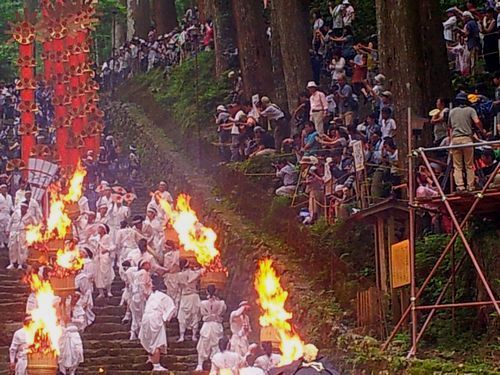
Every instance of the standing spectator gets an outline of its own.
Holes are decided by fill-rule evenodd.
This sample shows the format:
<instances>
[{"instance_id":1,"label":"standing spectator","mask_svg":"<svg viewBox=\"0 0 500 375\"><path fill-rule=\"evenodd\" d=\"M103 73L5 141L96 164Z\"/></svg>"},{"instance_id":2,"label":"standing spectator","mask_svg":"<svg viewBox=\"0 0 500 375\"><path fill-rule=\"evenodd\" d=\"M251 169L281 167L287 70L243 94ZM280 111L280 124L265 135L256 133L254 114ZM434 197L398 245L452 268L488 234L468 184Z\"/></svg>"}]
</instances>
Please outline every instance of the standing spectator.
<instances>
[{"instance_id":1,"label":"standing spectator","mask_svg":"<svg viewBox=\"0 0 500 375\"><path fill-rule=\"evenodd\" d=\"M458 107L453 108L450 112L449 119L449 123L452 129L452 145L458 145L473 143L473 128L475 124L480 130L484 134L481 122L475 110L468 105L466 93L460 93L456 96L455 100ZM465 164L465 170L467 181L467 188L470 192L474 190L474 171L473 167L474 159L474 150L472 146L467 148L455 149L451 151L453 159L454 177L455 183L457 187L457 191L464 191L465 187L463 178L464 170L463 164Z\"/></svg>"},{"instance_id":2,"label":"standing spectator","mask_svg":"<svg viewBox=\"0 0 500 375\"><path fill-rule=\"evenodd\" d=\"M265 96L261 98L261 109L258 114L265 120L269 121L270 128L274 130L275 147L278 153L281 152L282 142L289 134L288 124L284 112L277 105L271 102L269 98Z\"/></svg>"},{"instance_id":3,"label":"standing spectator","mask_svg":"<svg viewBox=\"0 0 500 375\"><path fill-rule=\"evenodd\" d=\"M310 94L310 119L314 124L316 131L320 134L324 134L324 121L328 113L328 103L325 95L322 91L318 90L318 86L314 81L310 81L307 85L307 88Z\"/></svg>"},{"instance_id":4,"label":"standing spectator","mask_svg":"<svg viewBox=\"0 0 500 375\"><path fill-rule=\"evenodd\" d=\"M309 121L310 115L310 106L311 106L308 93L304 91L299 94L298 101L298 106L294 110L292 114L292 118L295 123L296 129L300 134L306 122Z\"/></svg>"},{"instance_id":5,"label":"standing spectator","mask_svg":"<svg viewBox=\"0 0 500 375\"><path fill-rule=\"evenodd\" d=\"M337 4L339 5L334 6L335 1L330 1L329 3L329 7L330 13L332 17L333 22L332 23L332 30L335 37L339 37L342 36L343 32L344 22L343 24L344 8L345 6L341 3Z\"/></svg>"},{"instance_id":6,"label":"standing spectator","mask_svg":"<svg viewBox=\"0 0 500 375\"><path fill-rule=\"evenodd\" d=\"M345 125L348 126L352 125L354 120L355 115L355 111L357 111L357 101L354 97L353 91L351 85L347 84L345 75L341 75L338 80L337 102L338 104L339 113L344 122Z\"/></svg>"},{"instance_id":7,"label":"standing spectator","mask_svg":"<svg viewBox=\"0 0 500 375\"><path fill-rule=\"evenodd\" d=\"M431 124L433 125L434 141L434 146L439 146L444 138L447 136L447 131L448 125L447 127L449 113L449 109L448 107L449 101L443 98L438 98L436 102L436 109L438 111L431 119Z\"/></svg>"},{"instance_id":8,"label":"standing spectator","mask_svg":"<svg viewBox=\"0 0 500 375\"><path fill-rule=\"evenodd\" d=\"M448 19L443 23L443 30L444 38L446 42L451 43L455 42L455 30L457 26L457 18L455 15L454 11L455 10L453 7L446 10Z\"/></svg>"},{"instance_id":9,"label":"standing spectator","mask_svg":"<svg viewBox=\"0 0 500 375\"><path fill-rule=\"evenodd\" d=\"M465 26L463 31L466 37L466 41L467 49L470 55L470 59L471 73L474 74L477 61L480 48L480 40L479 29L478 25L470 11L465 11L462 15L464 20Z\"/></svg>"},{"instance_id":10,"label":"standing spectator","mask_svg":"<svg viewBox=\"0 0 500 375\"><path fill-rule=\"evenodd\" d=\"M220 149L219 147L220 155L226 160L230 160L230 153L228 156L228 150L225 144L229 142L231 138L231 133L230 133L232 125L228 123L230 115L227 109L224 105L219 105L217 108L216 120L215 120L217 127L217 132L219 137Z\"/></svg>"},{"instance_id":11,"label":"standing spectator","mask_svg":"<svg viewBox=\"0 0 500 375\"><path fill-rule=\"evenodd\" d=\"M346 27L351 27L355 17L355 11L353 6L351 5L349 0L343 0L342 3L344 7L343 16L343 26Z\"/></svg>"},{"instance_id":12,"label":"standing spectator","mask_svg":"<svg viewBox=\"0 0 500 375\"><path fill-rule=\"evenodd\" d=\"M498 33L498 29L496 21L495 13L494 9L491 8L487 10L486 16L482 20L480 24L480 30L483 35L483 54L486 66L486 70L491 73L496 72L499 68L499 56Z\"/></svg>"},{"instance_id":13,"label":"standing spectator","mask_svg":"<svg viewBox=\"0 0 500 375\"><path fill-rule=\"evenodd\" d=\"M313 25L313 29L315 32L321 30L324 24L324 22L319 11L315 11L313 14L314 21Z\"/></svg>"}]
</instances>

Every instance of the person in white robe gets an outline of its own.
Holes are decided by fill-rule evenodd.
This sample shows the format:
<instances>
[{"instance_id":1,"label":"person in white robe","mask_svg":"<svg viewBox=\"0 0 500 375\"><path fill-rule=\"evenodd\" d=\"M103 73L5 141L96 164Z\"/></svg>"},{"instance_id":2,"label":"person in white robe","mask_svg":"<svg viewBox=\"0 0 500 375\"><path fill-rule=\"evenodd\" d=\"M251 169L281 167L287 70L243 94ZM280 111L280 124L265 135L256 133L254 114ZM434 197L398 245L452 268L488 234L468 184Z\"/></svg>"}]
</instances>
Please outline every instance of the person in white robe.
<instances>
[{"instance_id":1,"label":"person in white robe","mask_svg":"<svg viewBox=\"0 0 500 375\"><path fill-rule=\"evenodd\" d=\"M9 234L9 225L10 217L14 207L12 197L7 193L8 188L6 184L2 184L0 187L0 245L2 244L6 247L8 242Z\"/></svg>"},{"instance_id":2,"label":"person in white robe","mask_svg":"<svg viewBox=\"0 0 500 375\"><path fill-rule=\"evenodd\" d=\"M202 371L203 362L208 359L213 357L214 354L218 352L218 345L219 341L224 335L223 320L223 316L227 308L225 302L216 296L216 289L214 285L208 285L207 290L207 300L201 301L200 310L203 322L197 347L198 357L198 363L196 371Z\"/></svg>"},{"instance_id":3,"label":"person in white robe","mask_svg":"<svg viewBox=\"0 0 500 375\"><path fill-rule=\"evenodd\" d=\"M180 300L180 288L178 278L178 274L180 271L179 259L180 257L180 251L173 246L171 246L166 242L164 249L165 249L164 254L163 266L166 271L163 276L166 289L166 293L173 299L176 306L177 311L178 311Z\"/></svg>"},{"instance_id":4,"label":"person in white robe","mask_svg":"<svg viewBox=\"0 0 500 375\"><path fill-rule=\"evenodd\" d=\"M105 203L101 203L97 208L98 208L96 216L95 222L101 224L105 224L109 226L111 222L110 211L108 207Z\"/></svg>"},{"instance_id":5,"label":"person in white robe","mask_svg":"<svg viewBox=\"0 0 500 375\"><path fill-rule=\"evenodd\" d=\"M159 290L155 287L156 290L148 297L145 307L140 328L139 337L142 346L149 354L151 363L153 364L153 371L167 371L167 369L161 366L160 361L161 353L166 353L167 347L167 336L165 327L165 323L171 320L175 314L175 308L174 301L167 295ZM161 281L157 281L158 288Z\"/></svg>"},{"instance_id":6,"label":"person in white robe","mask_svg":"<svg viewBox=\"0 0 500 375\"><path fill-rule=\"evenodd\" d=\"M158 185L158 189L157 192L159 192L162 198L166 200L171 204L175 203L174 202L174 201L171 194L167 190L168 187L166 182L164 181L160 181Z\"/></svg>"},{"instance_id":7,"label":"person in white robe","mask_svg":"<svg viewBox=\"0 0 500 375\"><path fill-rule=\"evenodd\" d=\"M138 334L140 329L143 315L147 299L152 292L152 281L149 273L151 266L149 262L141 262L138 267L138 271L133 275L132 286L132 291L130 307L132 320L130 331L130 340L134 340L138 338Z\"/></svg>"},{"instance_id":8,"label":"person in white robe","mask_svg":"<svg viewBox=\"0 0 500 375\"><path fill-rule=\"evenodd\" d=\"M96 207L98 207L102 205L106 205L108 208L108 210L110 210L112 205L112 190L108 183L106 181L102 181L100 186L98 190L100 195L96 203Z\"/></svg>"},{"instance_id":9,"label":"person in white robe","mask_svg":"<svg viewBox=\"0 0 500 375\"><path fill-rule=\"evenodd\" d=\"M63 327L61 337L59 341L60 353L58 359L59 371L65 375L75 375L78 367L84 360L84 354L82 340L78 329L74 324L70 323L65 327Z\"/></svg>"},{"instance_id":10,"label":"person in white robe","mask_svg":"<svg viewBox=\"0 0 500 375\"><path fill-rule=\"evenodd\" d=\"M34 292L31 292L28 297L25 311L27 315L30 315L38 306L36 295Z\"/></svg>"},{"instance_id":11,"label":"person in white robe","mask_svg":"<svg viewBox=\"0 0 500 375\"><path fill-rule=\"evenodd\" d=\"M32 198L32 194L31 190L28 189L25 193L25 201L28 202L28 212L35 220L36 224L38 224L42 222L44 218L42 209L40 203L36 200Z\"/></svg>"},{"instance_id":12,"label":"person in white robe","mask_svg":"<svg viewBox=\"0 0 500 375\"><path fill-rule=\"evenodd\" d=\"M261 344L264 354L258 357L255 361L255 366L263 370L267 374L272 369L278 367L281 361L281 357L279 354L273 353L272 342L262 342Z\"/></svg>"},{"instance_id":13,"label":"person in white robe","mask_svg":"<svg viewBox=\"0 0 500 375\"><path fill-rule=\"evenodd\" d=\"M88 198L84 195L82 190L82 195L78 201L78 205L80 213L88 212L90 211L90 207Z\"/></svg>"},{"instance_id":14,"label":"person in white robe","mask_svg":"<svg viewBox=\"0 0 500 375\"><path fill-rule=\"evenodd\" d=\"M93 292L92 282L89 276L86 272L80 272L75 279L75 286L77 289L74 305L74 312L79 316L78 323L79 321L78 327L82 332L86 327L92 324L95 320L95 314L93 310L94 305L93 301L92 290Z\"/></svg>"},{"instance_id":15,"label":"person in white robe","mask_svg":"<svg viewBox=\"0 0 500 375\"><path fill-rule=\"evenodd\" d=\"M23 202L18 209L15 210L9 222L9 240L8 244L9 250L9 264L6 269L13 269L16 263L18 269L22 269L25 266L28 254L28 247L26 241L26 231L28 226L37 224L35 220L28 212L28 202Z\"/></svg>"},{"instance_id":16,"label":"person in white robe","mask_svg":"<svg viewBox=\"0 0 500 375\"><path fill-rule=\"evenodd\" d=\"M145 220L142 216L138 215L136 215L133 219L133 229L135 230L136 234L137 237L146 239L147 241L148 246L154 246L153 242L154 238L154 233L153 229L149 223L145 222Z\"/></svg>"},{"instance_id":17,"label":"person in white robe","mask_svg":"<svg viewBox=\"0 0 500 375\"><path fill-rule=\"evenodd\" d=\"M140 238L137 233L133 228L129 227L126 221L122 221L120 224L120 228L116 234L115 241L118 257L120 264L127 260L131 260L128 254L134 250L138 250L137 242Z\"/></svg>"},{"instance_id":18,"label":"person in white robe","mask_svg":"<svg viewBox=\"0 0 500 375\"><path fill-rule=\"evenodd\" d=\"M114 242L116 242L116 235L118 231L121 227L121 223L128 220L130 216L130 211L129 207L123 205L123 197L117 194L113 194L113 203L110 210L109 215L110 218L109 222L110 230L111 230L110 234Z\"/></svg>"},{"instance_id":19,"label":"person in white robe","mask_svg":"<svg viewBox=\"0 0 500 375\"><path fill-rule=\"evenodd\" d=\"M95 267L95 285L99 292L98 298L103 298L106 292L108 297L112 297L111 286L115 276L113 266L112 255L114 251L114 246L109 235L109 229L107 225L100 224L98 228L98 235L94 237L95 255L94 259Z\"/></svg>"},{"instance_id":20,"label":"person in white robe","mask_svg":"<svg viewBox=\"0 0 500 375\"><path fill-rule=\"evenodd\" d=\"M153 207L149 207L147 210L146 218L144 222L145 225L149 225L151 227L153 235L151 247L155 250L156 254L160 255L161 249L163 248L165 241L165 235L164 224L162 220L158 217L158 213L157 209Z\"/></svg>"},{"instance_id":21,"label":"person in white robe","mask_svg":"<svg viewBox=\"0 0 500 375\"><path fill-rule=\"evenodd\" d=\"M14 198L14 202L13 202L15 207L18 207L20 204L22 202L27 199L26 198L25 194L27 190L28 188L29 190L28 184L25 180L21 180L20 183L19 188L15 193Z\"/></svg>"},{"instance_id":22,"label":"person in white robe","mask_svg":"<svg viewBox=\"0 0 500 375\"><path fill-rule=\"evenodd\" d=\"M189 262L185 259L180 259L180 268L181 270L178 274L178 281L181 292L178 315L179 329L179 337L178 342L183 342L185 339L185 333L187 328L190 328L192 332L192 340L196 342L197 338L198 327L200 319L200 299L197 287L200 278L203 271L202 269L194 270L189 268Z\"/></svg>"},{"instance_id":23,"label":"person in white robe","mask_svg":"<svg viewBox=\"0 0 500 375\"><path fill-rule=\"evenodd\" d=\"M245 363L246 361L246 367L241 368L239 371L239 375L265 375L267 374L263 369L259 368L255 362L257 358L253 355L248 355L246 358Z\"/></svg>"},{"instance_id":24,"label":"person in white robe","mask_svg":"<svg viewBox=\"0 0 500 375\"><path fill-rule=\"evenodd\" d=\"M97 224L95 221L96 217L96 213L92 211L88 211L86 212L82 212L78 219L73 222L74 228L74 234L78 239L80 244L87 244L90 237L97 234Z\"/></svg>"},{"instance_id":25,"label":"person in white robe","mask_svg":"<svg viewBox=\"0 0 500 375\"><path fill-rule=\"evenodd\" d=\"M123 275L122 281L123 280L125 284L120 302L120 306L126 306L126 311L124 316L122 319L122 323L129 322L131 319L131 310L132 286L135 274L138 270L138 266L132 266L130 261L127 260L122 263Z\"/></svg>"},{"instance_id":26,"label":"person in white robe","mask_svg":"<svg viewBox=\"0 0 500 375\"><path fill-rule=\"evenodd\" d=\"M213 375L238 374L240 368L244 367L244 358L237 353L229 350L230 343L228 337L224 337L219 340L219 350L221 351L215 354L212 359L212 366L210 374Z\"/></svg>"},{"instance_id":27,"label":"person in white robe","mask_svg":"<svg viewBox=\"0 0 500 375\"><path fill-rule=\"evenodd\" d=\"M247 301L242 301L240 304L238 309L230 313L230 328L232 333L231 340L231 350L237 353L241 356L245 356L248 351L249 343L248 339L248 335L251 331L249 318L246 313L250 307Z\"/></svg>"},{"instance_id":28,"label":"person in white robe","mask_svg":"<svg viewBox=\"0 0 500 375\"><path fill-rule=\"evenodd\" d=\"M9 366L11 371L16 375L27 375L27 357L28 345L26 332L23 327L14 332L11 344L9 348ZM29 318L26 318L24 322L25 324L29 322Z\"/></svg>"}]
</instances>

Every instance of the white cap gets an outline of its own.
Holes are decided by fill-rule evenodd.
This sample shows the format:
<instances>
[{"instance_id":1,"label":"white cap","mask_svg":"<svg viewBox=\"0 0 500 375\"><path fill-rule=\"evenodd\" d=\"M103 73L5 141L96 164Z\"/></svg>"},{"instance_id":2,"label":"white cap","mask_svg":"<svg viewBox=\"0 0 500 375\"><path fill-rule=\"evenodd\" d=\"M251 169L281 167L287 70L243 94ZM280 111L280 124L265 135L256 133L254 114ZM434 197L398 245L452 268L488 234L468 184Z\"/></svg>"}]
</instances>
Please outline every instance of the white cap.
<instances>
[{"instance_id":1,"label":"white cap","mask_svg":"<svg viewBox=\"0 0 500 375\"><path fill-rule=\"evenodd\" d=\"M227 111L226 107L224 105L220 105L217 107L217 111L219 111L223 112Z\"/></svg>"},{"instance_id":2,"label":"white cap","mask_svg":"<svg viewBox=\"0 0 500 375\"><path fill-rule=\"evenodd\" d=\"M468 17L472 19L473 18L474 18L471 12L467 11L465 11L462 13L463 17Z\"/></svg>"},{"instance_id":3,"label":"white cap","mask_svg":"<svg viewBox=\"0 0 500 375\"><path fill-rule=\"evenodd\" d=\"M342 4L345 5L350 5L350 4L349 0L343 0Z\"/></svg>"},{"instance_id":4,"label":"white cap","mask_svg":"<svg viewBox=\"0 0 500 375\"><path fill-rule=\"evenodd\" d=\"M318 87L316 83L317 82L311 81L310 80L307 84L306 88L316 88Z\"/></svg>"}]
</instances>

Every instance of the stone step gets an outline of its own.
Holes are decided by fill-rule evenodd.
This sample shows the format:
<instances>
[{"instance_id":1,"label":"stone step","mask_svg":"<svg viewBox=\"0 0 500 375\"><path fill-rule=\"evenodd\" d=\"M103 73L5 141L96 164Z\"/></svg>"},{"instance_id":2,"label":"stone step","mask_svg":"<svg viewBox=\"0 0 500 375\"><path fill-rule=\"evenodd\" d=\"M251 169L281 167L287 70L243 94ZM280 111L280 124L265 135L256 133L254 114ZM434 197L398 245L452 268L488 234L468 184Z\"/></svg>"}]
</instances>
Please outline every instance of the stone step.
<instances>
[{"instance_id":1,"label":"stone step","mask_svg":"<svg viewBox=\"0 0 500 375\"><path fill-rule=\"evenodd\" d=\"M107 374L122 374L123 369L124 370L147 371L151 371L153 365L144 363L128 363L127 359L120 359L120 363L116 363L110 364L107 361L113 357L108 357L101 359L105 362L97 363L91 362L82 364L80 368L82 369L84 374L95 374L99 373L99 369L101 368L105 369ZM193 365L181 363L169 363L162 358L161 363L162 365L177 374L177 371L193 371L197 365Z\"/></svg>"}]
</instances>

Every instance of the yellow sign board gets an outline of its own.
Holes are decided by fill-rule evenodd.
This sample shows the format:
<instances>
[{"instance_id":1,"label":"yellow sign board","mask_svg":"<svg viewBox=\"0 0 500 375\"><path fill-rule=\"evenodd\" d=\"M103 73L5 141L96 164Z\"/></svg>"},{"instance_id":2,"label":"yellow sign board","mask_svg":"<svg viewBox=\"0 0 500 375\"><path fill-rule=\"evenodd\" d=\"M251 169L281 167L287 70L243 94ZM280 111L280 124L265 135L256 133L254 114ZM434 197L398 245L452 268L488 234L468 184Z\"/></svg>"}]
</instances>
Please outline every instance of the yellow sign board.
<instances>
[{"instance_id":1,"label":"yellow sign board","mask_svg":"<svg viewBox=\"0 0 500 375\"><path fill-rule=\"evenodd\" d=\"M398 288L407 285L411 284L410 271L410 248L408 239L403 241L395 244L391 245L391 274L392 288Z\"/></svg>"}]
</instances>

